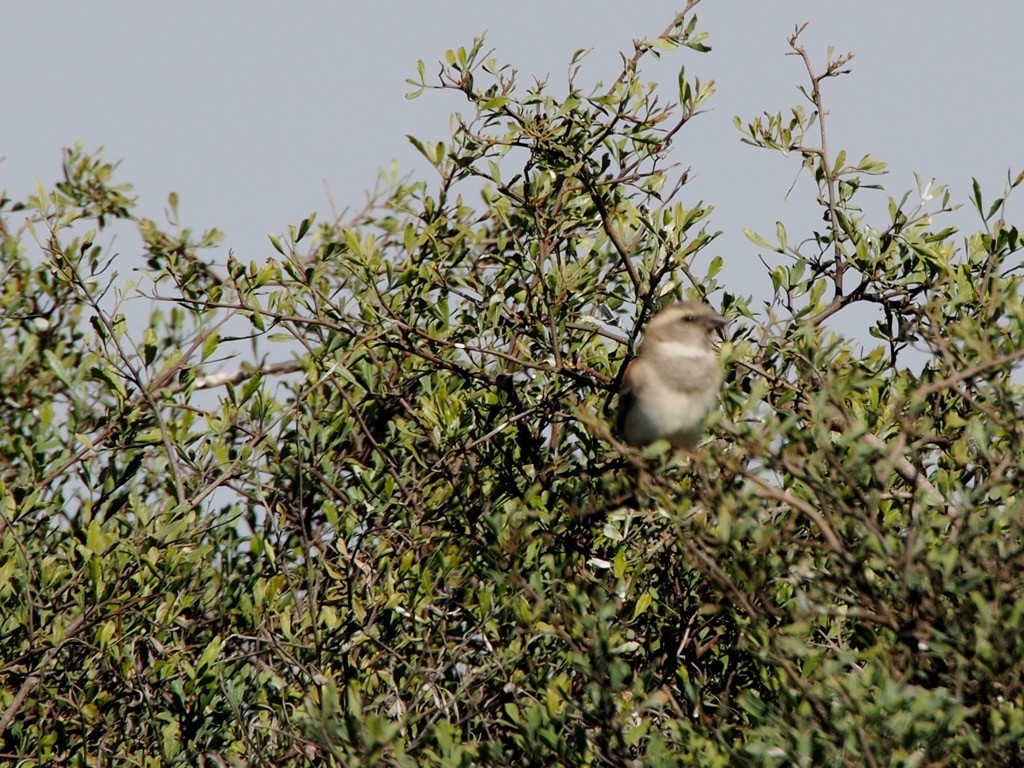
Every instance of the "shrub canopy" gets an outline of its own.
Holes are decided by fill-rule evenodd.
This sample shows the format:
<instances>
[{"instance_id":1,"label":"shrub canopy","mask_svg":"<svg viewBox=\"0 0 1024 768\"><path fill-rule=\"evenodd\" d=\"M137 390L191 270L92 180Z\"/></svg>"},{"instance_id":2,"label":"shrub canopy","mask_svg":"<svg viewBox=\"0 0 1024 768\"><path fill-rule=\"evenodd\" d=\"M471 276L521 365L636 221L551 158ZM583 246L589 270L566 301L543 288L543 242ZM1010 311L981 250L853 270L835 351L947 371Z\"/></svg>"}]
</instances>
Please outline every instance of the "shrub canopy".
<instances>
[{"instance_id":1,"label":"shrub canopy","mask_svg":"<svg viewBox=\"0 0 1024 768\"><path fill-rule=\"evenodd\" d=\"M1019 230L1003 219L1007 192L989 202L975 184L970 196L980 227L964 237L947 225L952 196L942 187L892 195L881 221L862 213L862 200L881 193L882 162L829 151L820 93L849 59L829 59L819 70L794 35L790 45L807 63L806 105L737 123L744 142L790 155L816 184L822 223L812 232L749 235L766 265L756 300L721 286L711 207L688 201L685 170L671 164L672 141L712 98L713 86L680 72L677 88L647 82L642 66L661 55L685 63L707 48L689 4L660 35L634 43L615 82L585 91L575 84L584 54L573 55L564 96L539 83L526 87L478 41L447 54L435 78L421 65L415 91L459 91L469 106L446 142L411 139L434 170L428 179L386 177L364 209L336 222L307 219L273 241L267 258L218 264L206 255L221 236L182 228L172 194L167 226L135 216L132 193L101 154L67 149L61 182L0 206L0 393L0 755L22 765L808 765L1007 765L1024 761L1024 549L1022 539L1022 390L1011 374L1024 352ZM623 449L609 432L608 406L646 320L667 299L707 299L732 320L721 354L728 378L706 443L691 456ZM844 323L854 305L872 310L870 337ZM139 234L143 269L131 270L132 247L116 234Z\"/></svg>"}]
</instances>

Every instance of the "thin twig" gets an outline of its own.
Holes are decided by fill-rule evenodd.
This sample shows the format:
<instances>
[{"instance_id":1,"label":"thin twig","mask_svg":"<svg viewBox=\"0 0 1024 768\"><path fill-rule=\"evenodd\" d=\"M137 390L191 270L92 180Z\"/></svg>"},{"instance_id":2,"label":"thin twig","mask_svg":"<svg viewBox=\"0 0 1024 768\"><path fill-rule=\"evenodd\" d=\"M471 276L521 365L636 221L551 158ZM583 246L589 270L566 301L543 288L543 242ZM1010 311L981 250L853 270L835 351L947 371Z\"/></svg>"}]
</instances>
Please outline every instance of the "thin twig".
<instances>
[{"instance_id":1,"label":"thin twig","mask_svg":"<svg viewBox=\"0 0 1024 768\"><path fill-rule=\"evenodd\" d=\"M789 40L790 46L803 61L812 85L812 100L818 113L820 148L800 148L803 154L816 154L820 159L824 175L833 241L835 271L833 277L836 295L843 296L843 278L846 265L839 240L840 229L837 211L836 176L830 166L824 105L820 81L833 75L833 69L830 65L823 74L815 74L807 49L797 43L798 38L807 26L806 22L796 30Z\"/></svg>"}]
</instances>

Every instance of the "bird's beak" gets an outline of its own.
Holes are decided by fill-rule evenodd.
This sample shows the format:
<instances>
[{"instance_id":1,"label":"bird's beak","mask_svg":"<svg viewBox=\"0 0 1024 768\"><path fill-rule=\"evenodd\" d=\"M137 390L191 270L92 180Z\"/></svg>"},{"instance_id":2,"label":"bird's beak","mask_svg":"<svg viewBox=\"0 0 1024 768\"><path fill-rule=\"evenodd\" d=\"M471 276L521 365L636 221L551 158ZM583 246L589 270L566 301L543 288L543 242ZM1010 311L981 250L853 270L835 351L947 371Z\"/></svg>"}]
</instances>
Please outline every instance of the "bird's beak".
<instances>
[{"instance_id":1,"label":"bird's beak","mask_svg":"<svg viewBox=\"0 0 1024 768\"><path fill-rule=\"evenodd\" d=\"M708 321L712 328L719 328L723 327L727 325L728 321L725 317L717 313L713 313L708 319Z\"/></svg>"}]
</instances>

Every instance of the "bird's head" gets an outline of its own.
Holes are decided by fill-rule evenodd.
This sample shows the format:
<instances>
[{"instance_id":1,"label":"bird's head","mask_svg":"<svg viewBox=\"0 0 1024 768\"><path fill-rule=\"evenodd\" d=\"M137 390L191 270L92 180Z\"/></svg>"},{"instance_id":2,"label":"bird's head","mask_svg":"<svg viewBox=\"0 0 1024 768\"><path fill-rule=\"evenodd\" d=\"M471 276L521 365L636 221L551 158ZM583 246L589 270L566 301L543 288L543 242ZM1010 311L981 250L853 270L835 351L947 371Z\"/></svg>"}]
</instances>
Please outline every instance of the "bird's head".
<instances>
[{"instance_id":1,"label":"bird's head","mask_svg":"<svg viewBox=\"0 0 1024 768\"><path fill-rule=\"evenodd\" d=\"M646 342L671 342L696 345L704 345L709 343L711 332L725 325L727 320L708 305L697 302L682 302L665 308L653 317L645 330Z\"/></svg>"}]
</instances>

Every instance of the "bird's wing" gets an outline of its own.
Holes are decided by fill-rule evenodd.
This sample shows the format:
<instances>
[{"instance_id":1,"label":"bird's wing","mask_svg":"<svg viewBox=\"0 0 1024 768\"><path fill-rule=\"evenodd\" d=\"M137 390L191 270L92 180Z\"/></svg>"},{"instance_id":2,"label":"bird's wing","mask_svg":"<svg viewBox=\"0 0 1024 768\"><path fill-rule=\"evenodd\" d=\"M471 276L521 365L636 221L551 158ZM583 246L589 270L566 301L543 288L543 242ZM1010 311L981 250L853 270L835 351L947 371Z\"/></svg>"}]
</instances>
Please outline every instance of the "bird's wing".
<instances>
[{"instance_id":1,"label":"bird's wing","mask_svg":"<svg viewBox=\"0 0 1024 768\"><path fill-rule=\"evenodd\" d=\"M626 417L636 400L636 391L637 381L635 375L635 368L636 358L628 364L620 385L618 396L618 408L616 420L616 430L620 436L623 434Z\"/></svg>"}]
</instances>

